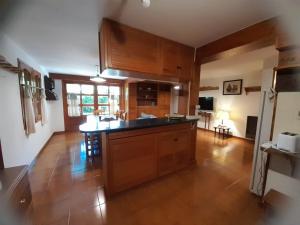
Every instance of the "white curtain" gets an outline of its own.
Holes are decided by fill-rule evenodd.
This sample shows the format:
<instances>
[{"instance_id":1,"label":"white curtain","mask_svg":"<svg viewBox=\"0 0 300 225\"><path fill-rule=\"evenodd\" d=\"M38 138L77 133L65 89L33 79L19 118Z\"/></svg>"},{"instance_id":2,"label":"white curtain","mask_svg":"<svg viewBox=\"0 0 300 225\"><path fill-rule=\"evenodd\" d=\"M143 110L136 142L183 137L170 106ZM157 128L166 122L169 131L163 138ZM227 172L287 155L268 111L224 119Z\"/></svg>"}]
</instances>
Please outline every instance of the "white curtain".
<instances>
[{"instance_id":1,"label":"white curtain","mask_svg":"<svg viewBox=\"0 0 300 225\"><path fill-rule=\"evenodd\" d=\"M42 125L46 124L48 121L48 112L47 107L46 98L44 90L43 89L41 96L41 121Z\"/></svg>"},{"instance_id":2,"label":"white curtain","mask_svg":"<svg viewBox=\"0 0 300 225\"><path fill-rule=\"evenodd\" d=\"M25 131L27 135L34 133L35 133L35 118L33 105L32 96L32 92L30 87L25 87L24 98L24 110L26 126L26 130Z\"/></svg>"}]
</instances>

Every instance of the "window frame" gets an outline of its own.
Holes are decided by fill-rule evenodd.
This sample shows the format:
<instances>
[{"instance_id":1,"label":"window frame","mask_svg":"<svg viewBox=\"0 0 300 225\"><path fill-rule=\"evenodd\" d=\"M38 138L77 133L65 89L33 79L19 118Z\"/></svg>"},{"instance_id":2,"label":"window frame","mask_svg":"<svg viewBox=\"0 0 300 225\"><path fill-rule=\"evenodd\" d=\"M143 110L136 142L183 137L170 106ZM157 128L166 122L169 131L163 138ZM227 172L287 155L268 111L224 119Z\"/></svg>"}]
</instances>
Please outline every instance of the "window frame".
<instances>
[{"instance_id":1,"label":"window frame","mask_svg":"<svg viewBox=\"0 0 300 225\"><path fill-rule=\"evenodd\" d=\"M99 109L100 106L107 106L108 108L108 114L102 114L105 115L109 115L110 113L111 108L110 103L110 88L111 86L118 87L120 91L118 105L119 109L121 106L121 98L122 98L121 94L122 88L121 84L117 84L103 83L104 84L86 82L78 81L66 81L64 82L65 88L65 94L64 98L68 99L68 95L67 86L69 84L76 84L80 85L80 93L75 95L79 95L79 97L80 101L78 106L80 107L80 115L76 116L70 116L68 112L68 106L69 106L68 102L66 102L66 106L67 108L66 113L67 117L72 118L76 118L86 116L88 116L83 114L83 109L81 109L85 106L90 106L94 107L94 111ZM94 91L93 94L83 94L82 91L81 86L83 85L90 85L94 87ZM93 96L94 98L94 103L92 104L83 104L82 101L82 96ZM107 86L108 88L108 94L98 94L98 90L97 87L100 86ZM98 96L104 96L108 97L108 102L107 104L101 103L98 102Z\"/></svg>"}]
</instances>

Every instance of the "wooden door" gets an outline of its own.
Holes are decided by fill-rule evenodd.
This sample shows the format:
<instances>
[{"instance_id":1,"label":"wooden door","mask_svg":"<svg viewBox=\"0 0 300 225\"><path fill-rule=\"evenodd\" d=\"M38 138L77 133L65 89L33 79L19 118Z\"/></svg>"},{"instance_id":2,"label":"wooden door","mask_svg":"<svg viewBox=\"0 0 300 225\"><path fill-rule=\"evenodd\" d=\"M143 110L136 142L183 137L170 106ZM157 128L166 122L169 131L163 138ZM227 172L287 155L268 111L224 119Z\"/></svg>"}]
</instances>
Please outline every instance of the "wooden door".
<instances>
[{"instance_id":1,"label":"wooden door","mask_svg":"<svg viewBox=\"0 0 300 225\"><path fill-rule=\"evenodd\" d=\"M189 130L181 130L183 131L166 132L159 135L158 140L158 154L159 156L158 168L159 177L166 174L171 173L186 166L190 160L191 141L191 134Z\"/></svg>"},{"instance_id":2,"label":"wooden door","mask_svg":"<svg viewBox=\"0 0 300 225\"><path fill-rule=\"evenodd\" d=\"M156 139L154 134L149 135L144 135L132 137L123 138L111 140L109 152L111 160L111 168L112 172L110 175L111 183L113 188L113 192L117 192L127 188L155 178L157 175L157 156Z\"/></svg>"},{"instance_id":3,"label":"wooden door","mask_svg":"<svg viewBox=\"0 0 300 225\"><path fill-rule=\"evenodd\" d=\"M163 40L162 43L162 74L164 75L177 77L178 76L178 72L180 69L180 65L178 64L179 60L180 49L178 44L175 42L167 40Z\"/></svg>"},{"instance_id":4,"label":"wooden door","mask_svg":"<svg viewBox=\"0 0 300 225\"><path fill-rule=\"evenodd\" d=\"M179 63L179 77L185 80L190 80L192 75L192 71L194 62L194 49L190 47L182 45L180 46Z\"/></svg>"}]
</instances>

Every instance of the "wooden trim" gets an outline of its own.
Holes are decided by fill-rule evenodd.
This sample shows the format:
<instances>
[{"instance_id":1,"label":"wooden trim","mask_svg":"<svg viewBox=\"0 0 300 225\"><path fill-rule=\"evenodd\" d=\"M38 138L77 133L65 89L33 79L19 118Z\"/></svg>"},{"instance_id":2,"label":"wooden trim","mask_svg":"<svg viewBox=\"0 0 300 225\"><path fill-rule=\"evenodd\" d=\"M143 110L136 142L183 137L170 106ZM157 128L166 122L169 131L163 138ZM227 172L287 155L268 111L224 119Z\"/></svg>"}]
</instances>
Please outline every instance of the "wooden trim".
<instances>
[{"instance_id":1,"label":"wooden trim","mask_svg":"<svg viewBox=\"0 0 300 225\"><path fill-rule=\"evenodd\" d=\"M277 96L278 98L277 92L275 95L273 107L272 122L271 126L271 130L269 140L272 141L273 137L274 130L275 124L276 115L277 103ZM273 77L272 88L275 89L276 85L277 75L277 71L275 70L273 70Z\"/></svg>"},{"instance_id":2,"label":"wooden trim","mask_svg":"<svg viewBox=\"0 0 300 225\"><path fill-rule=\"evenodd\" d=\"M266 20L253 25L231 34L198 48L196 54L196 62L199 64L205 62L212 61L213 59L209 57L217 56L217 58L220 58L220 53L227 53L224 55L231 55L247 51L250 49L257 49L263 46L274 45L276 40L277 33L278 19L276 18L273 18ZM230 52L225 52L229 50L235 50Z\"/></svg>"},{"instance_id":3,"label":"wooden trim","mask_svg":"<svg viewBox=\"0 0 300 225\"><path fill-rule=\"evenodd\" d=\"M219 86L203 86L199 88L199 91L206 91L215 90L219 90Z\"/></svg>"},{"instance_id":4,"label":"wooden trim","mask_svg":"<svg viewBox=\"0 0 300 225\"><path fill-rule=\"evenodd\" d=\"M248 87L244 87L246 95L250 92L260 92L261 90L261 86L250 86Z\"/></svg>"},{"instance_id":5,"label":"wooden trim","mask_svg":"<svg viewBox=\"0 0 300 225\"><path fill-rule=\"evenodd\" d=\"M4 56L0 55L0 68L1 68L7 71L14 73L17 73L15 74L19 73L19 68L16 66L15 66L8 62Z\"/></svg>"},{"instance_id":6,"label":"wooden trim","mask_svg":"<svg viewBox=\"0 0 300 225\"><path fill-rule=\"evenodd\" d=\"M54 132L53 135L54 137L54 135L58 135L65 134L67 132L65 131L56 131L58 132Z\"/></svg>"},{"instance_id":7,"label":"wooden trim","mask_svg":"<svg viewBox=\"0 0 300 225\"><path fill-rule=\"evenodd\" d=\"M4 169L4 164L3 155L2 151L1 140L0 141L0 170Z\"/></svg>"},{"instance_id":8,"label":"wooden trim","mask_svg":"<svg viewBox=\"0 0 300 225\"><path fill-rule=\"evenodd\" d=\"M90 76L86 75L79 75L67 74L53 73L49 73L49 77L53 79L60 80L62 80L72 82L83 82L91 84L97 84L97 83L90 80ZM124 84L125 81L124 80L110 79L106 79L105 77L106 81L107 82L99 83L99 85L104 84L116 84L121 85L119 84Z\"/></svg>"}]
</instances>

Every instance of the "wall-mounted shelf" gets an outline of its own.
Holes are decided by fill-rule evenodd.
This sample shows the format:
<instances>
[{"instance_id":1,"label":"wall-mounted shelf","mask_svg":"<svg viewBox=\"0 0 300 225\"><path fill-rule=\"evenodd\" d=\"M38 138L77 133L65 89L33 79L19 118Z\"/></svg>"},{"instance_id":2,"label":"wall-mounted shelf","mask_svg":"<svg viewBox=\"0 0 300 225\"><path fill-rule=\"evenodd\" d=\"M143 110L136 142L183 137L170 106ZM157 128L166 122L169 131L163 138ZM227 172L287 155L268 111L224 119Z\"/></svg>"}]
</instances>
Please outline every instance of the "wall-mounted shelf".
<instances>
[{"instance_id":1,"label":"wall-mounted shelf","mask_svg":"<svg viewBox=\"0 0 300 225\"><path fill-rule=\"evenodd\" d=\"M1 55L0 56L0 68L1 68L8 71L15 73L18 73L19 72L19 68L15 66L14 66L6 60L6 58Z\"/></svg>"},{"instance_id":2,"label":"wall-mounted shelf","mask_svg":"<svg viewBox=\"0 0 300 225\"><path fill-rule=\"evenodd\" d=\"M204 87L200 87L199 90L200 91L206 91L215 90L219 90L219 87L217 86L202 86Z\"/></svg>"},{"instance_id":3,"label":"wall-mounted shelf","mask_svg":"<svg viewBox=\"0 0 300 225\"><path fill-rule=\"evenodd\" d=\"M260 92L261 90L261 86L251 86L243 88L245 89L246 95L250 92Z\"/></svg>"}]
</instances>

